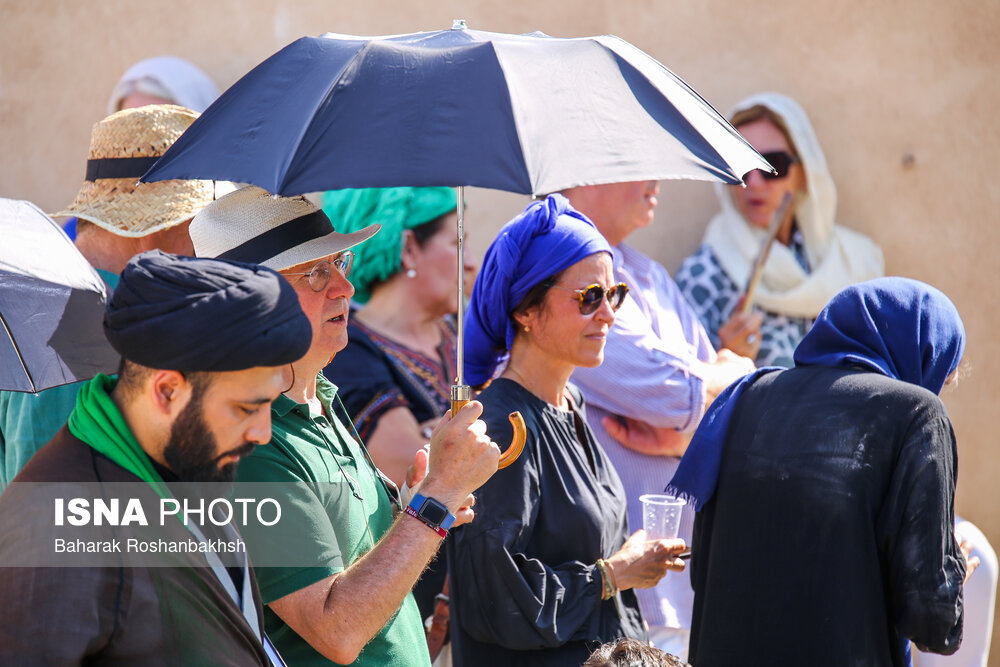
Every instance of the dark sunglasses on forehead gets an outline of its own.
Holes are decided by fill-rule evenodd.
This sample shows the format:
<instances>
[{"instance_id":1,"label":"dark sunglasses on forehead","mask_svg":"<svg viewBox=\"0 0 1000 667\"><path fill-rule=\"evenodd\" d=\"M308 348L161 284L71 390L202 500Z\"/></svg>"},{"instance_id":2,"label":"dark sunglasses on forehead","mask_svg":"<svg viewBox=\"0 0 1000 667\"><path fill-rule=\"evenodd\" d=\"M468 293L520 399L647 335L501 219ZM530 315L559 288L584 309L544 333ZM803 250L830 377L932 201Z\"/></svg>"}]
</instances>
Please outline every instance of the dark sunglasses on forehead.
<instances>
[{"instance_id":1,"label":"dark sunglasses on forehead","mask_svg":"<svg viewBox=\"0 0 1000 667\"><path fill-rule=\"evenodd\" d=\"M321 260L308 272L282 272L286 276L304 275L308 276L308 284L313 291L319 292L326 288L332 275L332 269L337 269L345 278L349 277L353 263L354 253L348 249L340 253L332 260Z\"/></svg>"},{"instance_id":2,"label":"dark sunglasses on forehead","mask_svg":"<svg viewBox=\"0 0 1000 667\"><path fill-rule=\"evenodd\" d=\"M799 162L798 158L785 151L776 151L761 154L764 159L775 168L776 173L770 173L763 170L753 170L759 171L764 179L769 180L783 179L787 176L792 165Z\"/></svg>"},{"instance_id":3,"label":"dark sunglasses on forehead","mask_svg":"<svg viewBox=\"0 0 1000 667\"><path fill-rule=\"evenodd\" d=\"M628 293L628 287L623 281L610 287L606 290L601 285L593 284L581 289L575 289L554 284L548 283L550 287L571 291L577 294L579 301L579 309L582 315L590 315L598 309L606 296L612 311L618 311Z\"/></svg>"}]
</instances>

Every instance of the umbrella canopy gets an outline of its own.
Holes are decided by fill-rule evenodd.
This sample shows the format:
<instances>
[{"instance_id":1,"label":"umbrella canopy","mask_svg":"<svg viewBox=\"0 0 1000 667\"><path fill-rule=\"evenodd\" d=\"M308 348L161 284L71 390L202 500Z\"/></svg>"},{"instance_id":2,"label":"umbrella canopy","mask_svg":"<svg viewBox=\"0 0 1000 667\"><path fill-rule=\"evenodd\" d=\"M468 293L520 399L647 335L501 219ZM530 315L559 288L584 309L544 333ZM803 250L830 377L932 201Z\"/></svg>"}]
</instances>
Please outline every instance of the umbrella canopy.
<instances>
[{"instance_id":1,"label":"umbrella canopy","mask_svg":"<svg viewBox=\"0 0 1000 667\"><path fill-rule=\"evenodd\" d=\"M341 188L412 186L458 186L458 376L451 392L453 412L472 396L463 379L463 209L465 185L539 195L579 185L682 178L740 183L742 175L756 168L773 170L721 115L671 71L627 42L612 36L571 39L552 38L541 33L513 35L470 30L459 20L451 30L379 37L363 37L331 34L297 40L253 69L212 104L143 177L144 181L179 179L212 179L254 184L275 194L292 195ZM517 437L500 465L510 464L523 446L523 427Z\"/></svg>"},{"instance_id":2,"label":"umbrella canopy","mask_svg":"<svg viewBox=\"0 0 1000 667\"><path fill-rule=\"evenodd\" d=\"M90 378L101 372L114 372L120 359L103 335L102 321L107 294L105 283L80 253L58 225L35 205L26 201L0 199L0 307L0 389L31 392Z\"/></svg>"},{"instance_id":3,"label":"umbrella canopy","mask_svg":"<svg viewBox=\"0 0 1000 667\"><path fill-rule=\"evenodd\" d=\"M543 194L578 185L627 181L683 178L738 183L746 171L771 168L705 100L659 62L616 36L558 39L540 33L513 35L469 30L460 22L451 30L379 37L361 37L331 34L301 38L264 61L224 93L142 178L147 181L204 178L250 183L282 196L349 187L425 186L476 186L527 194Z\"/></svg>"}]
</instances>

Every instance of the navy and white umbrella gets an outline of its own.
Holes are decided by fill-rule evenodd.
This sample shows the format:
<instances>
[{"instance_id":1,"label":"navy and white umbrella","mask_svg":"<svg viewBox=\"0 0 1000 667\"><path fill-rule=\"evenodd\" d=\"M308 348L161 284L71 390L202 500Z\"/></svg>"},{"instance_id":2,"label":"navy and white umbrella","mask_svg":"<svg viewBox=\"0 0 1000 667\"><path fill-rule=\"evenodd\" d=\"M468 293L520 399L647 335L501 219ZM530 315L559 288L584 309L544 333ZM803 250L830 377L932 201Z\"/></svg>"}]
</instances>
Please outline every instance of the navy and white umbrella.
<instances>
[{"instance_id":1,"label":"navy and white umbrella","mask_svg":"<svg viewBox=\"0 0 1000 667\"><path fill-rule=\"evenodd\" d=\"M463 382L463 187L472 186L538 195L581 185L660 179L697 179L736 184L752 169L773 169L708 102L658 61L618 37L554 38L541 33L515 35L472 30L460 20L449 30L377 37L331 34L299 39L261 63L221 95L144 176L141 180L210 179L249 183L283 196L343 188L411 186L458 186L458 374L454 395L470 395Z\"/></svg>"},{"instance_id":2,"label":"navy and white umbrella","mask_svg":"<svg viewBox=\"0 0 1000 667\"><path fill-rule=\"evenodd\" d=\"M701 96L655 59L618 37L555 38L539 33L516 35L470 30L460 21L450 30L378 37L362 37L332 34L301 38L262 62L219 97L142 179L147 181L204 178L255 184L275 194L292 195L338 188L405 186L473 186L539 195L578 185L642 180L696 179L738 184L745 172L771 167Z\"/></svg>"},{"instance_id":3,"label":"navy and white umbrella","mask_svg":"<svg viewBox=\"0 0 1000 667\"><path fill-rule=\"evenodd\" d=\"M107 285L79 252L59 225L31 202L0 198L0 308L0 389L31 392L90 378L101 372L115 372L120 358L104 337L102 322L107 294Z\"/></svg>"}]
</instances>

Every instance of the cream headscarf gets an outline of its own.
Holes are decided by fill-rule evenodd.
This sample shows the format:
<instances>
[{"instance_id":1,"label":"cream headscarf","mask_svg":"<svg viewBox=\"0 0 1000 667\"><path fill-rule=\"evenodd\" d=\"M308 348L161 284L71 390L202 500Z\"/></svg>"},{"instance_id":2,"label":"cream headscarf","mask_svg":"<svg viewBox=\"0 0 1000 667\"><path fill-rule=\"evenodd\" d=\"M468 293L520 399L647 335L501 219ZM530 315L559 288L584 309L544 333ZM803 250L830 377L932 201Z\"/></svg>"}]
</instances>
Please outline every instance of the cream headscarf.
<instances>
[{"instance_id":1,"label":"cream headscarf","mask_svg":"<svg viewBox=\"0 0 1000 667\"><path fill-rule=\"evenodd\" d=\"M834 295L848 285L884 275L884 260L880 248L866 236L835 224L836 192L825 158L806 113L795 101L778 93L762 93L743 100L730 112L729 117L757 105L765 106L783 119L805 171L807 187L795 200L795 221L802 234L811 274L805 272L790 249L781 243L773 244L756 293L756 303L765 310L794 317L814 318ZM716 184L716 192L723 210L710 220L703 242L709 245L725 272L741 287L745 286L766 231L747 224L733 203L727 186Z\"/></svg>"},{"instance_id":2,"label":"cream headscarf","mask_svg":"<svg viewBox=\"0 0 1000 667\"><path fill-rule=\"evenodd\" d=\"M162 56L147 59L136 63L125 72L114 88L109 99L107 110L108 115L118 111L118 105L124 97L136 90L168 100L173 103L201 113L219 96L219 89L209 76L192 63L177 56Z\"/></svg>"}]
</instances>

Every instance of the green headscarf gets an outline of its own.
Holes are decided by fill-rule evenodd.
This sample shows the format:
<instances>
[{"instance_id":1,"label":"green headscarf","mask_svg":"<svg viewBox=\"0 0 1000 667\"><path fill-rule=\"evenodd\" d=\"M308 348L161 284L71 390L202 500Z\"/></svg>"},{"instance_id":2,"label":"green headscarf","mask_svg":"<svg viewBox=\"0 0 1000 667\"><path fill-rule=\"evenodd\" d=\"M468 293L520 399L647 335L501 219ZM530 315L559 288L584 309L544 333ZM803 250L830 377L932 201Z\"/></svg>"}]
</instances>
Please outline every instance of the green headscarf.
<instances>
[{"instance_id":1,"label":"green headscarf","mask_svg":"<svg viewBox=\"0 0 1000 667\"><path fill-rule=\"evenodd\" d=\"M377 222L383 226L380 234L354 248L355 258L350 280L356 291L354 299L363 304L370 298L370 287L375 282L385 280L398 271L401 264L402 232L429 222L456 209L457 197L454 189L446 187L399 187L391 188L344 189L325 192L322 198L322 207L338 232L350 233Z\"/></svg>"}]
</instances>

